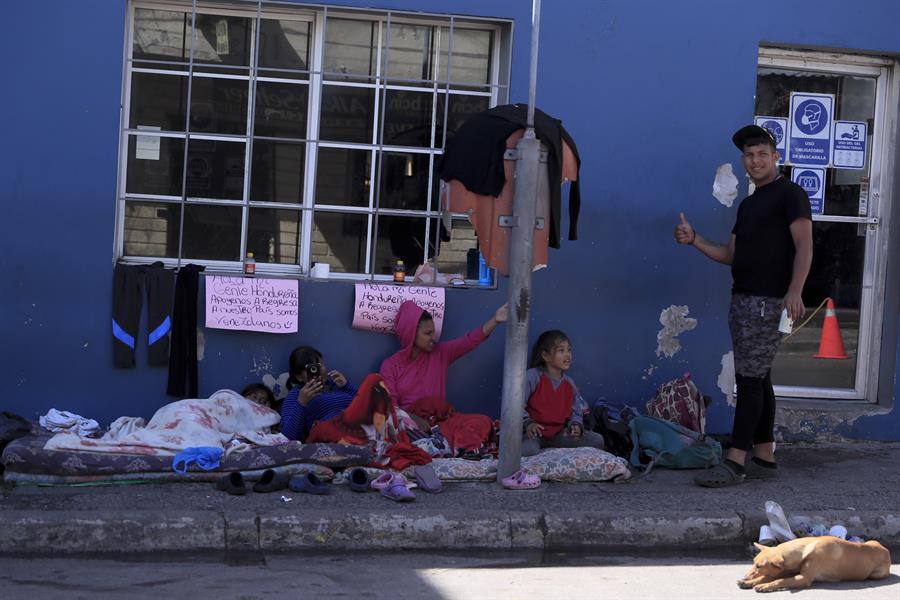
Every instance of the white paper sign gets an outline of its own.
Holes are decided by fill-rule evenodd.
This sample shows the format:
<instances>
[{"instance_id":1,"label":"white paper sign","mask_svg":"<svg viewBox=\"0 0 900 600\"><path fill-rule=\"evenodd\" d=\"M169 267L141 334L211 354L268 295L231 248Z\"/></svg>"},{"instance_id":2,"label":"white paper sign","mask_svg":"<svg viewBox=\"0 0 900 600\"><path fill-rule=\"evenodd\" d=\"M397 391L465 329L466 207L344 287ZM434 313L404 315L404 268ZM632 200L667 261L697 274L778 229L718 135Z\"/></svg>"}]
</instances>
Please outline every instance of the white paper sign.
<instances>
[{"instance_id":1,"label":"white paper sign","mask_svg":"<svg viewBox=\"0 0 900 600\"><path fill-rule=\"evenodd\" d=\"M299 306L298 281L294 279L269 279L215 276L206 276L206 327L222 329L255 331L273 333L296 333L298 329L298 310Z\"/></svg>"},{"instance_id":2,"label":"white paper sign","mask_svg":"<svg viewBox=\"0 0 900 600\"><path fill-rule=\"evenodd\" d=\"M421 287L400 285L359 283L355 287L354 313L352 327L356 328L384 333L393 333L396 316L400 306L404 301L411 300L431 314L434 322L436 335L440 337L445 308L445 289L440 287Z\"/></svg>"},{"instance_id":3,"label":"white paper sign","mask_svg":"<svg viewBox=\"0 0 900 600\"><path fill-rule=\"evenodd\" d=\"M143 160L159 160L160 156L160 137L154 136L136 135L135 158ZM146 126L138 125L137 130L156 131L162 130L157 126Z\"/></svg>"},{"instance_id":4,"label":"white paper sign","mask_svg":"<svg viewBox=\"0 0 900 600\"><path fill-rule=\"evenodd\" d=\"M826 173L825 169L802 167L793 168L792 176L792 180L805 190L809 197L811 210L812 214L823 214L824 210L825 178Z\"/></svg>"},{"instance_id":5,"label":"white paper sign","mask_svg":"<svg viewBox=\"0 0 900 600\"><path fill-rule=\"evenodd\" d=\"M834 126L832 164L835 168L856 169L865 169L866 160L867 123L860 121L835 121Z\"/></svg>"},{"instance_id":6,"label":"white paper sign","mask_svg":"<svg viewBox=\"0 0 900 600\"><path fill-rule=\"evenodd\" d=\"M788 149L788 162L795 166L825 167L829 165L831 156L831 141L834 104L834 95L828 94L797 93L792 92L790 96L790 114Z\"/></svg>"}]
</instances>

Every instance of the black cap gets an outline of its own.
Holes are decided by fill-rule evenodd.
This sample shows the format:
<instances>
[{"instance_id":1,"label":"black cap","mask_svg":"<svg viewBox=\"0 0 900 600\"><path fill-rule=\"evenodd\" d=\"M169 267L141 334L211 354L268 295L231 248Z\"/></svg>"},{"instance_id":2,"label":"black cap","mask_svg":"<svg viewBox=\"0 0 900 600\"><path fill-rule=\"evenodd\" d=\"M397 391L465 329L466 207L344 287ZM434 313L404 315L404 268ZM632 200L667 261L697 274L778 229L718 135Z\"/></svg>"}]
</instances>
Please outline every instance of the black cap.
<instances>
[{"instance_id":1,"label":"black cap","mask_svg":"<svg viewBox=\"0 0 900 600\"><path fill-rule=\"evenodd\" d=\"M762 137L766 137L771 140L772 145L777 147L776 141L768 130L762 127L755 125L748 125L735 132L732 138L734 144L739 150L743 151L747 140Z\"/></svg>"}]
</instances>

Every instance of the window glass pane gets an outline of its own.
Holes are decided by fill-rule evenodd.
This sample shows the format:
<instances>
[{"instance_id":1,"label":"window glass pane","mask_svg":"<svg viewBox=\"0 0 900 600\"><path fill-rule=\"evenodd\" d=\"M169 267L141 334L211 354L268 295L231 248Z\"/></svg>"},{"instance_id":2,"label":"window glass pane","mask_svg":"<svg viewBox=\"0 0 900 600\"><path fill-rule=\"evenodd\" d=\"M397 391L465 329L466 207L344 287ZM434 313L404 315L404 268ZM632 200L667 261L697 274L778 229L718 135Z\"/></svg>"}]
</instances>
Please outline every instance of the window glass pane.
<instances>
[{"instance_id":1,"label":"window glass pane","mask_svg":"<svg viewBox=\"0 0 900 600\"><path fill-rule=\"evenodd\" d=\"M478 279L478 260L477 239L474 228L467 219L453 219L449 242L446 239L446 230L444 230L445 235L440 241L435 262L438 271L442 273L462 275L465 279ZM430 240L434 243L435 228L441 227L441 220L433 219L431 223L431 231ZM474 257L474 270L472 263Z\"/></svg>"},{"instance_id":2,"label":"window glass pane","mask_svg":"<svg viewBox=\"0 0 900 600\"><path fill-rule=\"evenodd\" d=\"M324 140L363 143L372 143L375 91L371 88L365 88L326 85L322 87L322 102L320 124L320 139Z\"/></svg>"},{"instance_id":3,"label":"window glass pane","mask_svg":"<svg viewBox=\"0 0 900 600\"><path fill-rule=\"evenodd\" d=\"M450 81L454 83L485 85L491 83L491 73L490 69L493 38L493 32L488 30L482 30L454 28L452 56L449 61L450 69ZM447 64L449 47L449 28L442 28L441 35L440 56L439 60L441 65ZM442 67L441 74L445 73Z\"/></svg>"},{"instance_id":4,"label":"window glass pane","mask_svg":"<svg viewBox=\"0 0 900 600\"><path fill-rule=\"evenodd\" d=\"M431 92L416 92L396 90L387 90L384 117L384 145L395 145L429 147L431 142L431 132L433 101L433 96Z\"/></svg>"},{"instance_id":5,"label":"window glass pane","mask_svg":"<svg viewBox=\"0 0 900 600\"><path fill-rule=\"evenodd\" d=\"M131 81L130 116L129 128L153 127L168 131L184 131L186 115L188 80L187 76L153 74L134 72Z\"/></svg>"},{"instance_id":6,"label":"window glass pane","mask_svg":"<svg viewBox=\"0 0 900 600\"><path fill-rule=\"evenodd\" d=\"M425 232L425 225L426 219L422 217L404 217L389 215L378 215L376 246L373 267L375 274L390 274L397 260L403 260L406 267L407 273L411 274L424 261ZM429 255L434 256L433 238L429 244L430 250Z\"/></svg>"},{"instance_id":7,"label":"window glass pane","mask_svg":"<svg viewBox=\"0 0 900 600\"><path fill-rule=\"evenodd\" d=\"M366 249L367 216L363 214L335 213L315 212L311 249L311 261L329 263L331 271L344 273L349 272L364 273Z\"/></svg>"},{"instance_id":8,"label":"window glass pane","mask_svg":"<svg viewBox=\"0 0 900 600\"><path fill-rule=\"evenodd\" d=\"M251 19L242 17L204 14L196 14L196 30L194 54L195 69L206 71L212 70L207 65L239 66L248 67L250 63L250 51ZM232 73L246 72L246 70L224 69L217 72ZM188 16L188 25L191 17Z\"/></svg>"},{"instance_id":9,"label":"window glass pane","mask_svg":"<svg viewBox=\"0 0 900 600\"><path fill-rule=\"evenodd\" d=\"M449 110L445 112L444 108L446 95L438 93L438 100L437 119L435 141L436 147L442 147L441 142L443 131L445 114L448 120L446 135L449 141L466 120L473 115L488 109L490 105L490 98L486 96L477 96L457 94L449 94Z\"/></svg>"},{"instance_id":10,"label":"window glass pane","mask_svg":"<svg viewBox=\"0 0 900 600\"><path fill-rule=\"evenodd\" d=\"M253 252L256 262L288 264L296 264L298 260L301 218L302 213L298 210L290 210L259 208L250 208L247 241L247 252Z\"/></svg>"},{"instance_id":11,"label":"window glass pane","mask_svg":"<svg viewBox=\"0 0 900 600\"><path fill-rule=\"evenodd\" d=\"M825 310L821 310L806 326L798 330L795 325L795 334L781 345L772 368L773 384L779 385L839 388L853 388L855 383L865 252L865 226L852 223L819 222L813 222L814 249L811 270L802 294L804 302L810 312L826 298L833 298L844 350L849 358L842 360L824 360L814 358L821 340Z\"/></svg>"},{"instance_id":12,"label":"window glass pane","mask_svg":"<svg viewBox=\"0 0 900 600\"><path fill-rule=\"evenodd\" d=\"M240 247L242 211L241 207L186 204L184 210L183 255L185 259L196 259L236 261L241 259Z\"/></svg>"},{"instance_id":13,"label":"window glass pane","mask_svg":"<svg viewBox=\"0 0 900 600\"><path fill-rule=\"evenodd\" d=\"M260 69L270 68L274 69L309 70L309 56L310 22L300 21L261 19L260 28L258 64ZM289 77L307 78L308 74L288 73L281 71L261 71L261 75L284 78Z\"/></svg>"},{"instance_id":14,"label":"window glass pane","mask_svg":"<svg viewBox=\"0 0 900 600\"><path fill-rule=\"evenodd\" d=\"M305 144L278 142L257 139L253 141L250 199L256 201L294 203L301 204L303 191Z\"/></svg>"},{"instance_id":15,"label":"window glass pane","mask_svg":"<svg viewBox=\"0 0 900 600\"><path fill-rule=\"evenodd\" d=\"M379 199L379 206L383 208L417 210L426 210L428 206L429 155L425 154L401 153L392 153L384 152L382 156L383 165L381 175L381 191Z\"/></svg>"},{"instance_id":16,"label":"window glass pane","mask_svg":"<svg viewBox=\"0 0 900 600\"><path fill-rule=\"evenodd\" d=\"M126 201L125 206L124 235L124 254L128 256L140 256L177 258L178 250L178 235L180 224L180 205L167 203Z\"/></svg>"},{"instance_id":17,"label":"window glass pane","mask_svg":"<svg viewBox=\"0 0 900 600\"><path fill-rule=\"evenodd\" d=\"M324 68L326 79L359 80L361 75L363 80L375 74L376 64L376 52L378 24L374 22L328 18L325 25Z\"/></svg>"},{"instance_id":18,"label":"window glass pane","mask_svg":"<svg viewBox=\"0 0 900 600\"><path fill-rule=\"evenodd\" d=\"M424 80L432 79L433 61L432 42L433 28L429 26L413 25L393 22L390 26L389 44L387 55L386 75L389 79Z\"/></svg>"},{"instance_id":19,"label":"window glass pane","mask_svg":"<svg viewBox=\"0 0 900 600\"><path fill-rule=\"evenodd\" d=\"M184 139L137 135L128 136L127 175L125 189L125 193L174 196L181 197L184 154Z\"/></svg>"},{"instance_id":20,"label":"window glass pane","mask_svg":"<svg viewBox=\"0 0 900 600\"><path fill-rule=\"evenodd\" d=\"M188 39L186 32L190 26L190 16L182 12L136 8L134 15L134 24L132 54L134 60L159 60L183 62L187 62L189 50L184 40Z\"/></svg>"},{"instance_id":21,"label":"window glass pane","mask_svg":"<svg viewBox=\"0 0 900 600\"><path fill-rule=\"evenodd\" d=\"M320 148L318 156L315 195L315 204L320 205L325 204L349 206L369 206L371 162L372 151L340 148Z\"/></svg>"},{"instance_id":22,"label":"window glass pane","mask_svg":"<svg viewBox=\"0 0 900 600\"><path fill-rule=\"evenodd\" d=\"M309 87L305 84L295 84L266 82L258 81L257 86L255 112L254 136L301 138L306 138L307 114Z\"/></svg>"},{"instance_id":23,"label":"window glass pane","mask_svg":"<svg viewBox=\"0 0 900 600\"><path fill-rule=\"evenodd\" d=\"M245 143L192 139L189 146L187 164L186 193L187 197L241 200L243 197L244 164L245 156Z\"/></svg>"},{"instance_id":24,"label":"window glass pane","mask_svg":"<svg viewBox=\"0 0 900 600\"><path fill-rule=\"evenodd\" d=\"M223 79L206 77L194 77L192 82L191 99L190 130L194 132L230 134L246 134L248 80Z\"/></svg>"}]
</instances>

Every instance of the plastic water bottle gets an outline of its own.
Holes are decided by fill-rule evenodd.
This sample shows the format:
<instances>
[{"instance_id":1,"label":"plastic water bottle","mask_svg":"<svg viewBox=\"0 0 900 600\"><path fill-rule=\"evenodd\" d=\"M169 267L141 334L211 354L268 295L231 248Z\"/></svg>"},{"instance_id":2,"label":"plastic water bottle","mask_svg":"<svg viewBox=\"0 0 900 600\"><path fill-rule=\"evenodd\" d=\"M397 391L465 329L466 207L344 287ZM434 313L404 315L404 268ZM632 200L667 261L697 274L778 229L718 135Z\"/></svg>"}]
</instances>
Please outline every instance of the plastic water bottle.
<instances>
[{"instance_id":1,"label":"plastic water bottle","mask_svg":"<svg viewBox=\"0 0 900 600\"><path fill-rule=\"evenodd\" d=\"M482 253L479 253L479 285L489 285L492 283L491 270L487 265Z\"/></svg>"},{"instance_id":2,"label":"plastic water bottle","mask_svg":"<svg viewBox=\"0 0 900 600\"><path fill-rule=\"evenodd\" d=\"M393 282L401 284L405 282L406 270L405 263L401 260L397 260L395 265L393 269Z\"/></svg>"},{"instance_id":3,"label":"plastic water bottle","mask_svg":"<svg viewBox=\"0 0 900 600\"><path fill-rule=\"evenodd\" d=\"M245 259L244 264L244 275L247 277L254 277L255 275L256 263L253 252L248 252Z\"/></svg>"}]
</instances>

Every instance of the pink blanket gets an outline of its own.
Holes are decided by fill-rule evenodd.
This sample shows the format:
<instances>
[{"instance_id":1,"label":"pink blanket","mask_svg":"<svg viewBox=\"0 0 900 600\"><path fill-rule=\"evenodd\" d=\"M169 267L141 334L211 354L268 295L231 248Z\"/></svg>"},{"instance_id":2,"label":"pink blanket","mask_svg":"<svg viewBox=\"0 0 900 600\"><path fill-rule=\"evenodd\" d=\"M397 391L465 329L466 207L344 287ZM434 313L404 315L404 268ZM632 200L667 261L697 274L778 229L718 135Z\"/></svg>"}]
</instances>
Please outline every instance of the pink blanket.
<instances>
[{"instance_id":1,"label":"pink blanket","mask_svg":"<svg viewBox=\"0 0 900 600\"><path fill-rule=\"evenodd\" d=\"M223 447L232 439L245 440L260 446L271 446L289 442L282 434L269 434L267 429L280 421L279 413L248 400L232 390L219 390L206 399L185 399L161 407L145 426L126 433L113 429L100 439L83 438L73 433L58 433L45 444L44 450L70 450L126 454L173 455L188 447Z\"/></svg>"}]
</instances>

